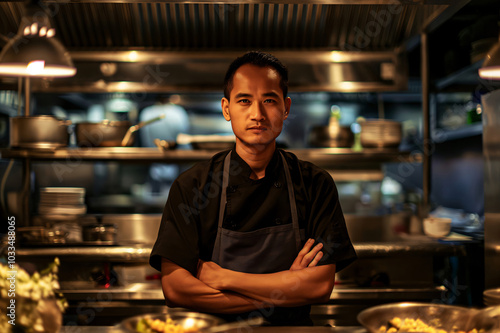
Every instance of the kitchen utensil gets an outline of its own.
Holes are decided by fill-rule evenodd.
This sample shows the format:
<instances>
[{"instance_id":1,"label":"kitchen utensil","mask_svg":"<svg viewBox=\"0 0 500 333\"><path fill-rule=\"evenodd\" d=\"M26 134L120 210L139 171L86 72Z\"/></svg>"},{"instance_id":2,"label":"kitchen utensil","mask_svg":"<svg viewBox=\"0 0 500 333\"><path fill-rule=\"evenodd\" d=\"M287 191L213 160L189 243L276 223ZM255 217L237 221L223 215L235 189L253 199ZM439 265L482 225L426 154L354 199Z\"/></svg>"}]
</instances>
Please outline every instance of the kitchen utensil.
<instances>
[{"instance_id":1,"label":"kitchen utensil","mask_svg":"<svg viewBox=\"0 0 500 333\"><path fill-rule=\"evenodd\" d=\"M86 225L82 226L82 237L84 242L90 241L91 242L99 241L106 242L115 242L117 233L117 226L114 224L106 224L100 223L98 224L94 224Z\"/></svg>"},{"instance_id":2,"label":"kitchen utensil","mask_svg":"<svg viewBox=\"0 0 500 333\"><path fill-rule=\"evenodd\" d=\"M402 136L402 127L400 122L390 120L376 119L371 119L360 122L361 128L360 140L363 147L386 148L397 148L401 142Z\"/></svg>"},{"instance_id":3,"label":"kitchen utensil","mask_svg":"<svg viewBox=\"0 0 500 333\"><path fill-rule=\"evenodd\" d=\"M467 332L475 328L478 330L483 329L488 332L498 327L498 322L486 312L475 309L441 304L429 303L393 303L371 307L359 313L357 317L358 321L370 332L375 333L379 332L380 326L387 326L389 321L395 317L399 317L403 320L407 318L414 319L420 319L426 324L450 332L463 331Z\"/></svg>"},{"instance_id":4,"label":"kitchen utensil","mask_svg":"<svg viewBox=\"0 0 500 333\"><path fill-rule=\"evenodd\" d=\"M173 141L161 140L158 138L157 138L153 140L155 144L161 152L168 150L174 149L178 146L177 145L176 141Z\"/></svg>"},{"instance_id":5,"label":"kitchen utensil","mask_svg":"<svg viewBox=\"0 0 500 333\"><path fill-rule=\"evenodd\" d=\"M122 140L121 145L122 146L129 146L133 143L133 139L132 134L141 128L147 125L157 121L165 118L165 114L161 114L161 115L152 119L145 121L143 121L136 125L129 128Z\"/></svg>"},{"instance_id":6,"label":"kitchen utensil","mask_svg":"<svg viewBox=\"0 0 500 333\"><path fill-rule=\"evenodd\" d=\"M450 233L451 229L451 225L452 221L451 218L435 217L428 217L423 220L423 227L425 234L431 237L437 238L441 238L446 236Z\"/></svg>"},{"instance_id":7,"label":"kitchen utensil","mask_svg":"<svg viewBox=\"0 0 500 333\"><path fill-rule=\"evenodd\" d=\"M38 116L22 116L10 118L10 143L11 147L42 149L55 149L55 148L67 146L69 142L69 136L68 127L72 122L68 120L61 120L49 115L42 115Z\"/></svg>"},{"instance_id":8,"label":"kitchen utensil","mask_svg":"<svg viewBox=\"0 0 500 333\"><path fill-rule=\"evenodd\" d=\"M214 316L196 312L178 311L170 309L165 314L149 314L132 317L121 322L118 326L118 328L130 333L137 333L136 328L138 322L142 319L158 319L164 321L168 318L171 318L174 322L182 327L185 331L192 332L208 332L213 333L252 326L257 326L263 324L263 319L260 317L230 323L226 323L221 319Z\"/></svg>"},{"instance_id":9,"label":"kitchen utensil","mask_svg":"<svg viewBox=\"0 0 500 333\"><path fill-rule=\"evenodd\" d=\"M76 138L78 146L85 147L112 147L123 146L122 143L128 146L133 144L133 133L143 127L164 117L164 115L160 116L133 126L132 127L130 121L116 121L104 120L98 123L78 123L76 126Z\"/></svg>"},{"instance_id":10,"label":"kitchen utensil","mask_svg":"<svg viewBox=\"0 0 500 333\"><path fill-rule=\"evenodd\" d=\"M79 147L107 147L120 146L124 137L131 125L130 121L116 121L104 120L98 123L78 123L75 128L76 140Z\"/></svg>"},{"instance_id":11,"label":"kitchen utensil","mask_svg":"<svg viewBox=\"0 0 500 333\"><path fill-rule=\"evenodd\" d=\"M314 126L311 130L309 137L309 141L312 147L343 147L350 148L354 143L354 135L351 130L349 126Z\"/></svg>"}]
</instances>

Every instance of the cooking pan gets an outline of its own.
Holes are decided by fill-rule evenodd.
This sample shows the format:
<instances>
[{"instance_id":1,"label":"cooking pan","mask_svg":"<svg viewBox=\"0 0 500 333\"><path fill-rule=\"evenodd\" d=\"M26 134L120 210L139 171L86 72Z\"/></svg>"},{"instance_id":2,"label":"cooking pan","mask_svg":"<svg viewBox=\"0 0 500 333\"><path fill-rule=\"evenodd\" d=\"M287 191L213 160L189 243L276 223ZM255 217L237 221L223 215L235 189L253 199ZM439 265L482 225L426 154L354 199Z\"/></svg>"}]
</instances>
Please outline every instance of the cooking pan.
<instances>
[{"instance_id":1,"label":"cooking pan","mask_svg":"<svg viewBox=\"0 0 500 333\"><path fill-rule=\"evenodd\" d=\"M164 114L150 120L141 122L133 127L129 121L116 121L104 120L98 123L80 123L76 125L76 138L78 146L83 147L105 147L132 146L134 139L134 133L143 127L164 118Z\"/></svg>"},{"instance_id":2,"label":"cooking pan","mask_svg":"<svg viewBox=\"0 0 500 333\"><path fill-rule=\"evenodd\" d=\"M150 319L154 320L158 319L164 321L168 318L172 319L177 325L180 325L185 332L201 332L212 333L223 332L231 329L248 327L261 325L264 321L262 317L258 317L247 320L244 320L230 323L226 323L220 318L206 314L194 312L171 310L170 308L167 313L161 314L149 314L132 317L123 321L118 325L119 329L129 333L137 333L136 329L138 322L142 319Z\"/></svg>"},{"instance_id":3,"label":"cooking pan","mask_svg":"<svg viewBox=\"0 0 500 333\"><path fill-rule=\"evenodd\" d=\"M68 145L69 139L68 125L72 122L68 120L61 120L49 115L38 115L36 116L22 116L10 118L10 143L11 147L46 149L53 149L66 146Z\"/></svg>"},{"instance_id":4,"label":"cooking pan","mask_svg":"<svg viewBox=\"0 0 500 333\"><path fill-rule=\"evenodd\" d=\"M398 317L402 320L407 319L420 319L427 325L444 330L450 333L459 331L463 331L467 332L475 328L478 330L482 329L486 332L492 332L499 329L498 319L491 315L494 312L488 311L449 305L430 303L393 303L372 307L364 310L358 314L357 319L369 332L376 333L380 333L381 326L385 326L389 328L388 324L394 317Z\"/></svg>"}]
</instances>

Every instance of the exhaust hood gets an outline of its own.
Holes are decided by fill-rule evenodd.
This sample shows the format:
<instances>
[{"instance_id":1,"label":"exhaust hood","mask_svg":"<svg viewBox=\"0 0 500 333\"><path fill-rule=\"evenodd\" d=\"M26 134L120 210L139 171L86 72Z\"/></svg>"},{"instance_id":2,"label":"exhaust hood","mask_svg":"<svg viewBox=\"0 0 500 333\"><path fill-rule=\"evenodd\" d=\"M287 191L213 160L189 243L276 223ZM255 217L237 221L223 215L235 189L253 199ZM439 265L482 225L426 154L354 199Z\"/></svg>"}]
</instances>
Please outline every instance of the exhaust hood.
<instances>
[{"instance_id":1,"label":"exhaust hood","mask_svg":"<svg viewBox=\"0 0 500 333\"><path fill-rule=\"evenodd\" d=\"M290 91L332 91L345 92L392 91L405 89L408 79L405 51L418 44L419 34L449 17L469 1L437 0L418 1L372 0L353 1L341 0L314 0L303 2L293 0L257 1L130 1L70 0L65 2L51 1L40 1L52 14L51 19L58 33L58 37L68 50L77 69L77 76L70 78L32 80L32 90L40 92L116 92L221 91L224 74L231 60L249 50L261 50L273 53L290 68ZM0 46L4 47L8 40L17 29L24 8L21 1L0 2ZM16 87L17 81L1 78L0 88Z\"/></svg>"}]
</instances>

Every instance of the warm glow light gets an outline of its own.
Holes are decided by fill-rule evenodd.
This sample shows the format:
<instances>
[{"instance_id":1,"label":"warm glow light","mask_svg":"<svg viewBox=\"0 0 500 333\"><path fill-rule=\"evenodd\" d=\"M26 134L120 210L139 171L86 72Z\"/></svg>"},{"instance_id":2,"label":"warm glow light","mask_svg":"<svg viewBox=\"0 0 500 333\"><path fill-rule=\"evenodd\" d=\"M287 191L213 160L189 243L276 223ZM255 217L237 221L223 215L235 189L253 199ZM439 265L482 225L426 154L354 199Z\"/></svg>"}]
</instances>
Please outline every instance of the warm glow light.
<instances>
[{"instance_id":1,"label":"warm glow light","mask_svg":"<svg viewBox=\"0 0 500 333\"><path fill-rule=\"evenodd\" d=\"M25 36L29 34L30 32L30 28L31 27L27 26L25 27L23 32Z\"/></svg>"},{"instance_id":2,"label":"warm glow light","mask_svg":"<svg viewBox=\"0 0 500 333\"><path fill-rule=\"evenodd\" d=\"M41 60L36 60L38 61L33 61L27 64L26 71L27 71L29 75L38 75L42 73L44 69L45 65L45 61Z\"/></svg>"},{"instance_id":3,"label":"warm glow light","mask_svg":"<svg viewBox=\"0 0 500 333\"><path fill-rule=\"evenodd\" d=\"M32 24L30 28L31 34L35 35L36 33L37 35L38 29L38 25L36 22Z\"/></svg>"},{"instance_id":4,"label":"warm glow light","mask_svg":"<svg viewBox=\"0 0 500 333\"><path fill-rule=\"evenodd\" d=\"M138 55L136 51L132 51L129 53L129 57L130 61L136 61L138 57Z\"/></svg>"},{"instance_id":5,"label":"warm glow light","mask_svg":"<svg viewBox=\"0 0 500 333\"><path fill-rule=\"evenodd\" d=\"M479 76L484 79L500 79L500 66L495 66L493 67L480 68L479 70Z\"/></svg>"},{"instance_id":6,"label":"warm glow light","mask_svg":"<svg viewBox=\"0 0 500 333\"><path fill-rule=\"evenodd\" d=\"M334 62L342 62L343 58L344 58L341 52L337 51L332 51L330 55L331 61Z\"/></svg>"},{"instance_id":7,"label":"warm glow light","mask_svg":"<svg viewBox=\"0 0 500 333\"><path fill-rule=\"evenodd\" d=\"M55 29L51 28L53 29L50 29L48 30L46 35L47 35L48 38L53 37L55 34Z\"/></svg>"},{"instance_id":8,"label":"warm glow light","mask_svg":"<svg viewBox=\"0 0 500 333\"><path fill-rule=\"evenodd\" d=\"M47 34L47 27L44 26L40 28L39 32L39 36L43 37L44 36Z\"/></svg>"},{"instance_id":9,"label":"warm glow light","mask_svg":"<svg viewBox=\"0 0 500 333\"><path fill-rule=\"evenodd\" d=\"M342 89L347 90L352 90L356 88L356 84L355 82L347 81L342 81L344 82L340 82L339 85Z\"/></svg>"},{"instance_id":10,"label":"warm glow light","mask_svg":"<svg viewBox=\"0 0 500 333\"><path fill-rule=\"evenodd\" d=\"M76 75L76 68L61 67L49 66L45 66L40 73L32 74L28 72L26 64L20 64L0 63L0 73L4 75L21 76L30 76L49 77L53 76L60 77L68 77Z\"/></svg>"}]
</instances>

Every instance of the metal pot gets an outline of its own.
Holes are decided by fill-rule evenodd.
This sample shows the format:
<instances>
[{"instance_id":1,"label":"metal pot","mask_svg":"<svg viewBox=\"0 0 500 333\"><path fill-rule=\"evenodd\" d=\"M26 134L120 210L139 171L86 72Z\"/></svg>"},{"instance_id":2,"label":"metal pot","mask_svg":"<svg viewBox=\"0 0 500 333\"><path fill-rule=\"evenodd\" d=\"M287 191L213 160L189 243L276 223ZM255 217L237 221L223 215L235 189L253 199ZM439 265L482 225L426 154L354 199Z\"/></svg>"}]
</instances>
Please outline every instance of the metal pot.
<instances>
[{"instance_id":1,"label":"metal pot","mask_svg":"<svg viewBox=\"0 0 500 333\"><path fill-rule=\"evenodd\" d=\"M83 241L92 241L90 242L96 241L115 242L117 233L117 226L113 224L91 224L89 225L82 226L82 235Z\"/></svg>"},{"instance_id":2,"label":"metal pot","mask_svg":"<svg viewBox=\"0 0 500 333\"><path fill-rule=\"evenodd\" d=\"M381 120L367 120L360 123L361 127L360 141L363 147L386 148L396 148L400 145L402 137L402 127L400 122L380 119Z\"/></svg>"},{"instance_id":3,"label":"metal pot","mask_svg":"<svg viewBox=\"0 0 500 333\"><path fill-rule=\"evenodd\" d=\"M50 149L67 146L69 142L69 137L68 126L72 122L68 120L61 120L49 115L41 115L39 116L22 116L10 118L10 143L11 147L27 148Z\"/></svg>"},{"instance_id":4,"label":"metal pot","mask_svg":"<svg viewBox=\"0 0 500 333\"><path fill-rule=\"evenodd\" d=\"M134 138L133 134L142 127L164 118L165 114L147 121L142 122L132 127L130 121L116 121L104 120L98 123L80 123L76 125L76 138L78 146L83 147L106 147L129 146L133 145Z\"/></svg>"},{"instance_id":5,"label":"metal pot","mask_svg":"<svg viewBox=\"0 0 500 333\"><path fill-rule=\"evenodd\" d=\"M349 126L316 126L312 128L310 133L309 140L311 146L318 147L345 147L350 148L354 143L354 135L351 130Z\"/></svg>"}]
</instances>

